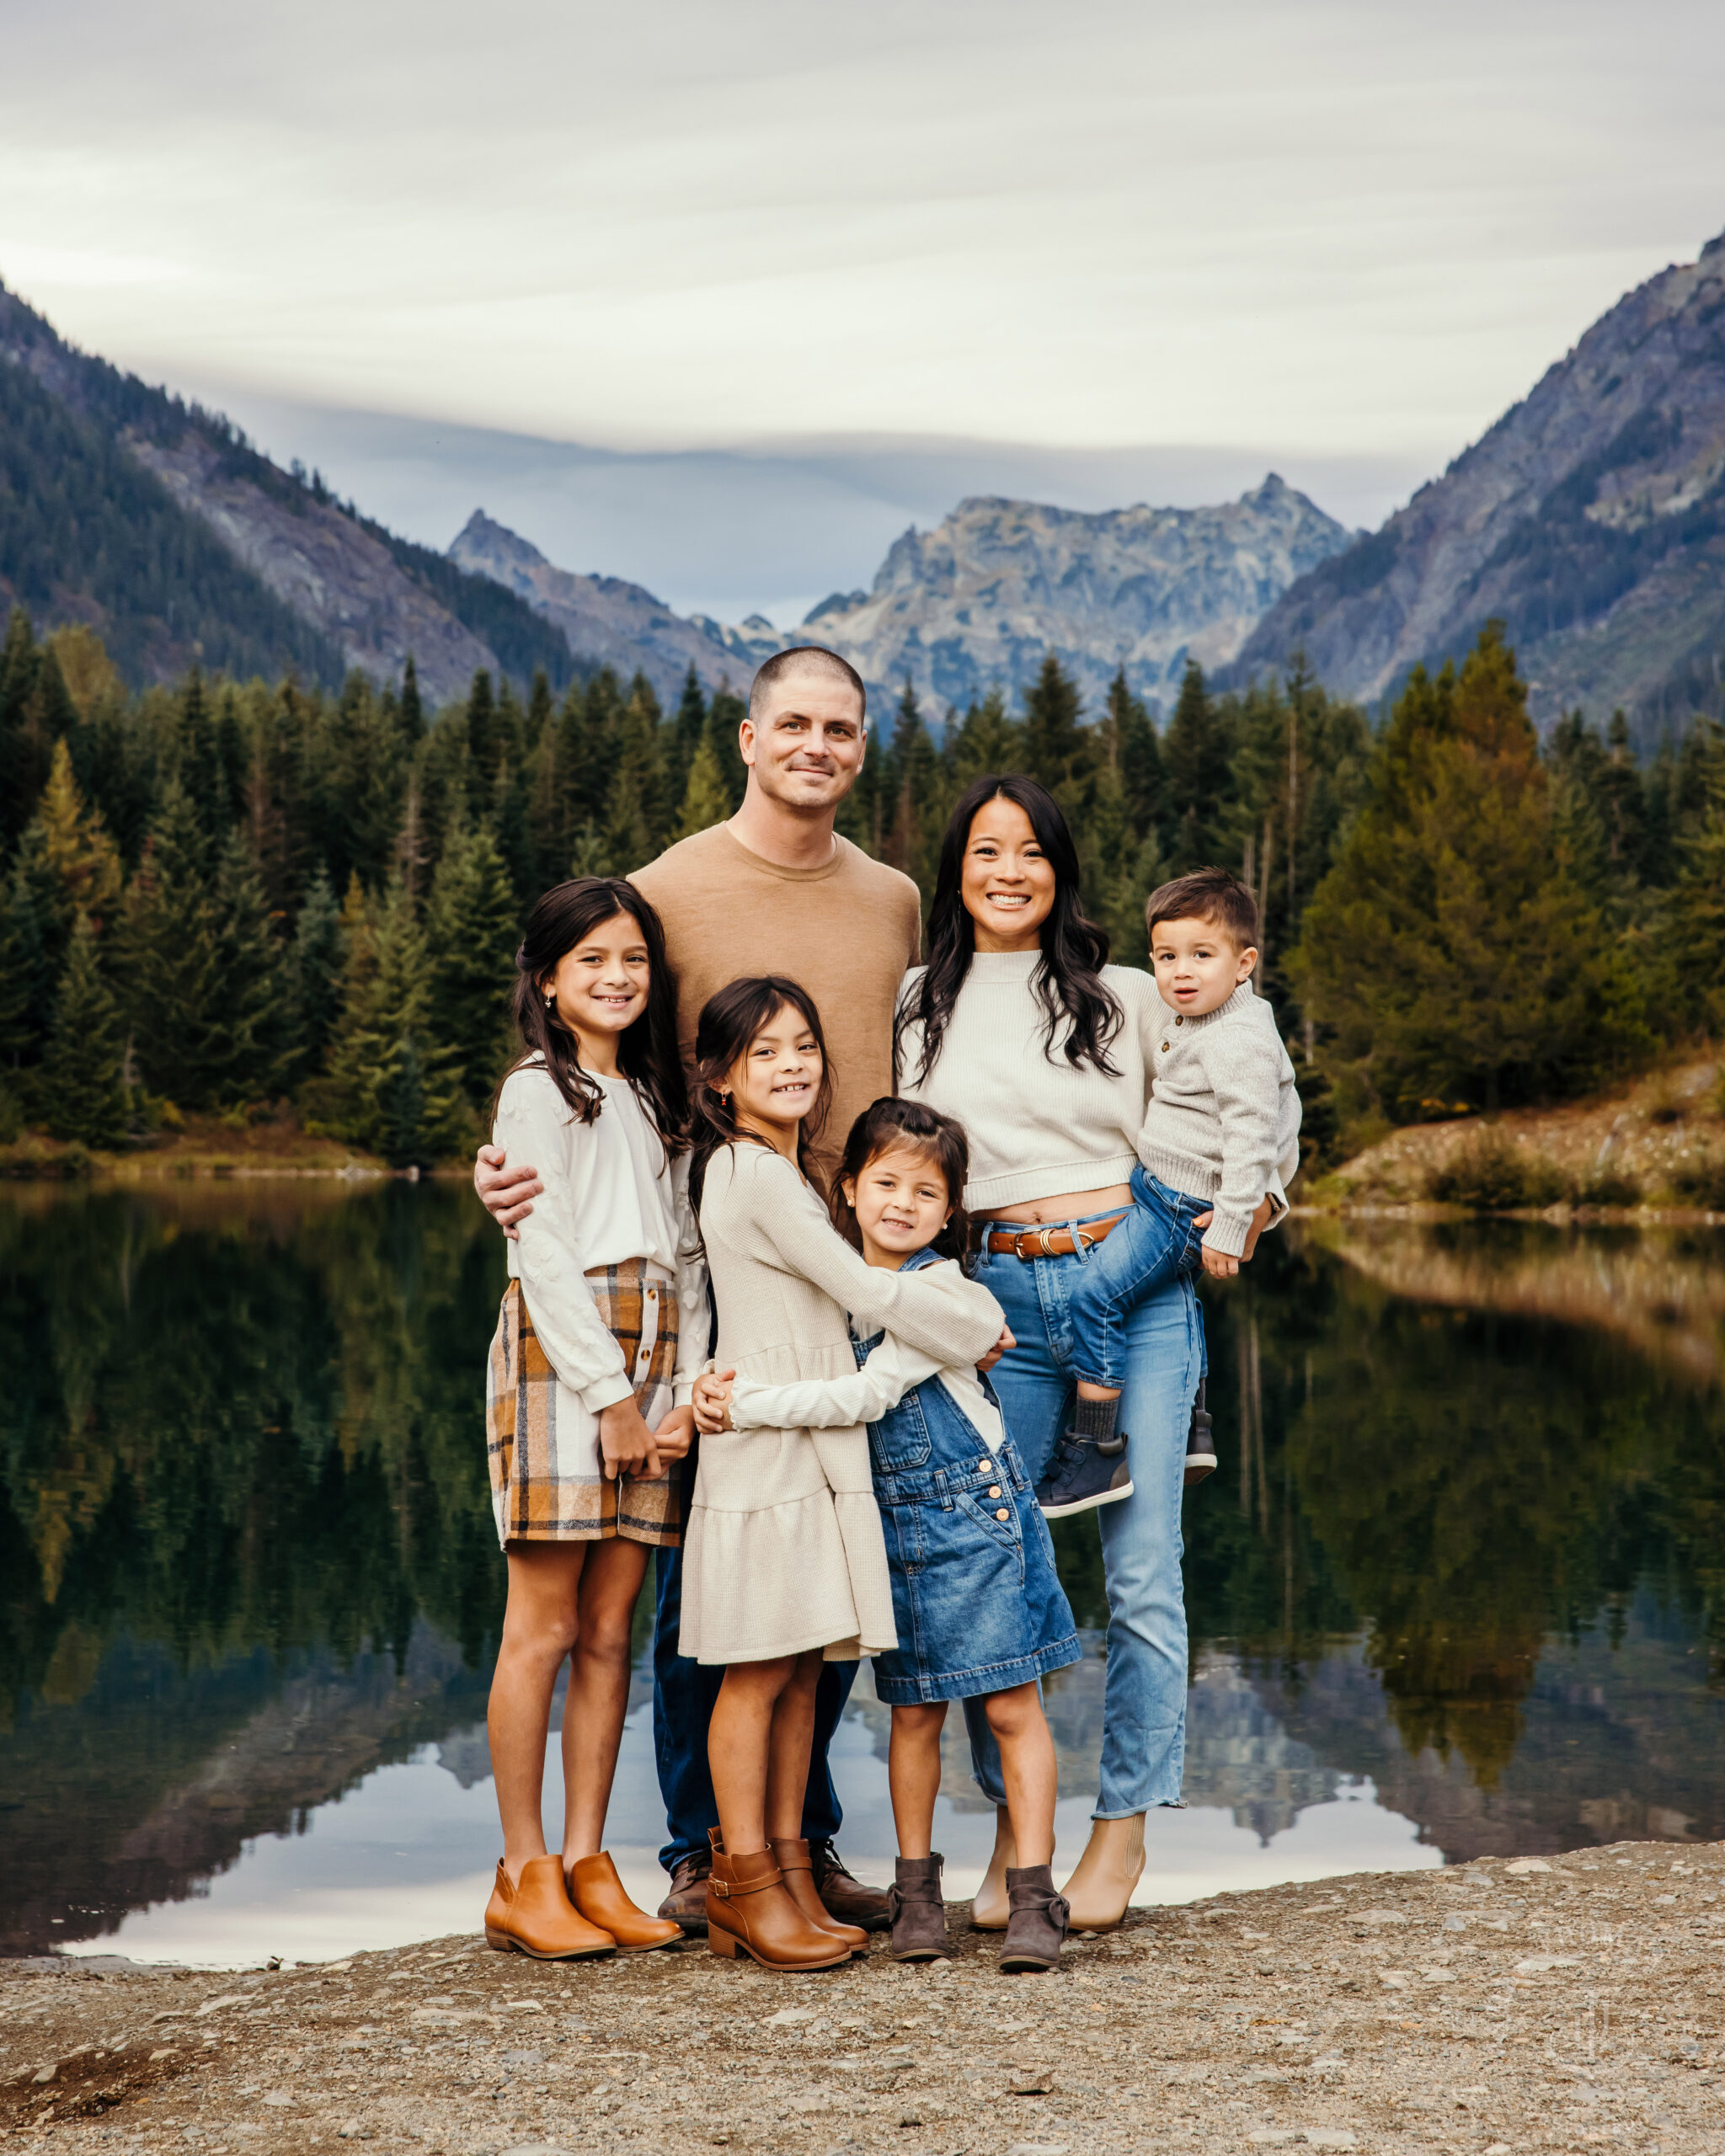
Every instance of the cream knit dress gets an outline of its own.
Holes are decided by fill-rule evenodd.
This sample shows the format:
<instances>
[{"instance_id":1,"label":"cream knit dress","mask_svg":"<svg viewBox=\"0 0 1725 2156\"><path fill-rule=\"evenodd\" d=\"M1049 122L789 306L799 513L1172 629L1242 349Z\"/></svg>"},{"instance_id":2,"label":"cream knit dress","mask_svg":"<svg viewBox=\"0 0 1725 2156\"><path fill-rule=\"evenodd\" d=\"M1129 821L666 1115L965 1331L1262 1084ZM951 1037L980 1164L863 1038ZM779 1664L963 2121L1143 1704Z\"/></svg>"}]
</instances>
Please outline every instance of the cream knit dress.
<instances>
[{"instance_id":1,"label":"cream knit dress","mask_svg":"<svg viewBox=\"0 0 1725 2156\"><path fill-rule=\"evenodd\" d=\"M824 1647L827 1659L846 1660L889 1650L897 1643L884 1536L873 1489L866 1428L762 1428L703 1438L684 1544L680 1653L710 1665L762 1660ZM863 1336L882 1330L946 1364L973 1364L996 1343L1004 1320L995 1298L952 1266L902 1274L870 1267L835 1231L818 1197L792 1163L765 1146L745 1141L718 1150L708 1165L699 1217L718 1315L718 1364L758 1383L774 1385L856 1374L846 1311Z\"/></svg>"}]
</instances>

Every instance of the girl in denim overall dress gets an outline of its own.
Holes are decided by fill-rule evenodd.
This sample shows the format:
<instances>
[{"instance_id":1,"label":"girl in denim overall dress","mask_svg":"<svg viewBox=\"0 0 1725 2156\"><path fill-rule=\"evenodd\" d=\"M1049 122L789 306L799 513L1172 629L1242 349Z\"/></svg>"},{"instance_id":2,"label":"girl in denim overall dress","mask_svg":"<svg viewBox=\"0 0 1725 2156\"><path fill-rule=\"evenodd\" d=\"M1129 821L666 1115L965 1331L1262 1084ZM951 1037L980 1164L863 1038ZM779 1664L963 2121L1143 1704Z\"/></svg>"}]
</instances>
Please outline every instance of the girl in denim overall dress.
<instances>
[{"instance_id":1,"label":"girl in denim overall dress","mask_svg":"<svg viewBox=\"0 0 1725 2156\"><path fill-rule=\"evenodd\" d=\"M1057 1766L1038 1687L1043 1674L1078 1661L1081 1651L1044 1524L991 1388L974 1366L952 1367L880 1332L856 1344L857 1376L770 1386L714 1373L697 1385L696 1411L702 1428L868 1424L874 1492L884 1528L898 1646L874 1659L877 1694L893 1709L889 1778L899 1840L891 1951L898 1960L931 1959L948 1952L940 1855L930 1848L948 1701L979 1700L1000 1748L1019 1866L1007 1874L1012 1912L1000 1959L1002 1971L1049 1969L1057 1959L1065 1930L1065 1910L1050 1876ZM953 1119L903 1099L875 1102L852 1129L834 1193L834 1222L872 1265L904 1272L955 1262L964 1247L964 1222L959 1203L968 1166L964 1134Z\"/></svg>"}]
</instances>

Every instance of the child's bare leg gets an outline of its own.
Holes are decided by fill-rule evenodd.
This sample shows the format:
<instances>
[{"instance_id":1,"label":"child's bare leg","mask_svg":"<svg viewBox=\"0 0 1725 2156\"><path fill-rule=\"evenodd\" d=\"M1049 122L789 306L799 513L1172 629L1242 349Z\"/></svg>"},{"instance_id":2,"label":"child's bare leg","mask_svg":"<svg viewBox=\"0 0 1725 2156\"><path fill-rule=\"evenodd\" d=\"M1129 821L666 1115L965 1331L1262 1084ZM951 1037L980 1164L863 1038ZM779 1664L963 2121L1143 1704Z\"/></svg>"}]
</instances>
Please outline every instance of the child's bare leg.
<instances>
[{"instance_id":1,"label":"child's bare leg","mask_svg":"<svg viewBox=\"0 0 1725 2156\"><path fill-rule=\"evenodd\" d=\"M985 1705L989 1723L999 1746L1018 1867L1033 1867L1051 1864L1054 1849L1054 1822L1057 1790L1057 1766L1055 1750L1036 1684L1033 1680L989 1696Z\"/></svg>"},{"instance_id":2,"label":"child's bare leg","mask_svg":"<svg viewBox=\"0 0 1725 2156\"><path fill-rule=\"evenodd\" d=\"M511 1882L518 1885L523 1864L546 1853L542 1812L544 1762L551 1704L558 1669L576 1645L579 1634L579 1593L587 1543L517 1542L507 1550L508 1596L502 1635L488 1704L488 1732L504 1842L504 1862Z\"/></svg>"},{"instance_id":3,"label":"child's bare leg","mask_svg":"<svg viewBox=\"0 0 1725 2156\"><path fill-rule=\"evenodd\" d=\"M823 1659L819 1649L791 1658L787 1679L776 1703L772 1721L765 1795L765 1825L767 1840L799 1837L812 1747L817 1686Z\"/></svg>"},{"instance_id":4,"label":"child's bare leg","mask_svg":"<svg viewBox=\"0 0 1725 2156\"><path fill-rule=\"evenodd\" d=\"M1009 1810L1004 1804L997 1806L996 1843L985 1875L972 1903L972 1924L980 1930L1004 1930L1009 1918L1009 1904L1005 1875L1008 1869L1017 1868L1019 1864Z\"/></svg>"},{"instance_id":5,"label":"child's bare leg","mask_svg":"<svg viewBox=\"0 0 1725 2156\"><path fill-rule=\"evenodd\" d=\"M891 1716L889 1764L889 1789L900 1855L909 1860L931 1856L932 1820L941 1780L941 1736L948 1709L945 1701L930 1704L893 1705Z\"/></svg>"},{"instance_id":6,"label":"child's bare leg","mask_svg":"<svg viewBox=\"0 0 1725 2156\"><path fill-rule=\"evenodd\" d=\"M758 1852L766 1848L766 1806L772 1725L778 1697L791 1677L795 1657L729 1665L710 1720L708 1742L709 1763L724 1847L732 1856Z\"/></svg>"},{"instance_id":7,"label":"child's bare leg","mask_svg":"<svg viewBox=\"0 0 1725 2156\"><path fill-rule=\"evenodd\" d=\"M563 1728L565 1817L562 1854L566 1871L580 1859L600 1853L628 1696L631 1621L649 1554L646 1545L617 1537L591 1545L579 1583L579 1637L574 1649Z\"/></svg>"},{"instance_id":8,"label":"child's bare leg","mask_svg":"<svg viewBox=\"0 0 1725 2156\"><path fill-rule=\"evenodd\" d=\"M1076 1384L1077 1396L1081 1400L1095 1401L1115 1401L1120 1397L1121 1387L1110 1388L1081 1380Z\"/></svg>"}]
</instances>

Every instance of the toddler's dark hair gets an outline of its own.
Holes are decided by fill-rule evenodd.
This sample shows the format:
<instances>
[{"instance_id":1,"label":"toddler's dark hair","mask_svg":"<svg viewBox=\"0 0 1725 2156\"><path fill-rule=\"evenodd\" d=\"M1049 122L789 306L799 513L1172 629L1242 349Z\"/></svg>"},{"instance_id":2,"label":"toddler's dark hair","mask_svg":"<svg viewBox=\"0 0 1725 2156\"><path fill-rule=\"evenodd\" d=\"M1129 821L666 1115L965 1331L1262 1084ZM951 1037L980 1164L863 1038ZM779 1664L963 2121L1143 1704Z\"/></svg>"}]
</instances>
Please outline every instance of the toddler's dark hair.
<instances>
[{"instance_id":1,"label":"toddler's dark hair","mask_svg":"<svg viewBox=\"0 0 1725 2156\"><path fill-rule=\"evenodd\" d=\"M1231 872L1220 867L1206 866L1163 884L1151 894L1146 905L1146 927L1151 937L1161 921L1195 918L1224 931L1238 952L1257 946L1258 940L1258 909L1251 889Z\"/></svg>"},{"instance_id":2,"label":"toddler's dark hair","mask_svg":"<svg viewBox=\"0 0 1725 2156\"><path fill-rule=\"evenodd\" d=\"M844 1239L860 1251L862 1239L853 1209L844 1196L844 1183L856 1181L870 1161L887 1152L903 1149L928 1158L944 1179L952 1210L949 1219L929 1246L965 1265L970 1228L962 1201L969 1164L968 1139L959 1123L915 1101L884 1096L873 1102L851 1126L829 1201L834 1225Z\"/></svg>"}]
</instances>

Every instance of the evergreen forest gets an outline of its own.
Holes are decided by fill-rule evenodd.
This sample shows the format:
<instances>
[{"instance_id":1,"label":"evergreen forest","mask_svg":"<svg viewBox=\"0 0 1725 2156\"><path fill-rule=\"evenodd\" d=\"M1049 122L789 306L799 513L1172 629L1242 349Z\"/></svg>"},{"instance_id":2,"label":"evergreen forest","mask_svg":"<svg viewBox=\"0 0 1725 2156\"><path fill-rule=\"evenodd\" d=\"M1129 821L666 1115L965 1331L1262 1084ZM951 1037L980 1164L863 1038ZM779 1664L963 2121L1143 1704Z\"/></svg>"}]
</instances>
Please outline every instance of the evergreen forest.
<instances>
[{"instance_id":1,"label":"evergreen forest","mask_svg":"<svg viewBox=\"0 0 1725 2156\"><path fill-rule=\"evenodd\" d=\"M399 1166L430 1164L469 1150L507 1054L506 1007L521 918L542 889L575 873L624 873L734 809L743 792L739 696L689 680L670 709L643 677L476 675L464 701L428 710L410 664L396 686L351 674L339 688L199 671L135 694L91 630L66 627L40 641L19 609L0 648L0 1144L33 1130L88 1150L144 1145L193 1117L286 1118ZM1145 963L1144 899L1165 878L1209 861L1235 867L1258 894L1264 926L1261 978L1301 1075L1308 1162L1321 1166L1390 1124L1579 1094L1725 1022L1725 730L1709 720L1638 763L1621 713L1602 731L1576 712L1541 746L1503 633L1491 624L1461 665L1414 673L1381 727L1300 667L1222 696L1192 663L1165 728L1117 678L1101 712L1088 712L1053 654L1017 709L995 693L963 710L924 712L911 692L874 721L862 776L841 812L841 830L931 890L942 828L958 792L986 770L1028 771L1055 792L1077 833L1089 904L1123 963Z\"/></svg>"}]
</instances>

